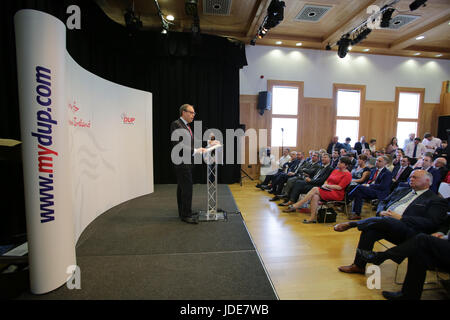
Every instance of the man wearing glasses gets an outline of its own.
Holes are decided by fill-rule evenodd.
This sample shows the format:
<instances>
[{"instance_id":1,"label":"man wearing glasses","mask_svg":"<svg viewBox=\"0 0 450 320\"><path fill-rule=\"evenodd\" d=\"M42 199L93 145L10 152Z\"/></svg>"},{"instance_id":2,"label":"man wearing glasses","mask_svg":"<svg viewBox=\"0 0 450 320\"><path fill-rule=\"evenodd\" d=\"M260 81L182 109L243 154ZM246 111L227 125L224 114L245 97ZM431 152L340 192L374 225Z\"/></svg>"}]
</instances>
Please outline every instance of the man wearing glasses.
<instances>
[{"instance_id":1,"label":"man wearing glasses","mask_svg":"<svg viewBox=\"0 0 450 320\"><path fill-rule=\"evenodd\" d=\"M180 108L180 118L172 122L170 127L171 131L171 137L175 130L182 130L181 135L178 140L172 140L173 148L181 142L183 144L183 148L180 153L175 155L181 157L182 159L181 163L176 163L172 157L172 161L174 164L177 181L177 198L178 210L181 220L187 223L196 224L198 223L198 214L192 214L192 203L193 183L192 174L194 163L194 154L203 153L207 150L203 148L194 149L194 135L192 130L189 125L194 120L195 114L193 106L188 104L183 104ZM190 154L188 157L183 157L183 152L188 150Z\"/></svg>"}]
</instances>

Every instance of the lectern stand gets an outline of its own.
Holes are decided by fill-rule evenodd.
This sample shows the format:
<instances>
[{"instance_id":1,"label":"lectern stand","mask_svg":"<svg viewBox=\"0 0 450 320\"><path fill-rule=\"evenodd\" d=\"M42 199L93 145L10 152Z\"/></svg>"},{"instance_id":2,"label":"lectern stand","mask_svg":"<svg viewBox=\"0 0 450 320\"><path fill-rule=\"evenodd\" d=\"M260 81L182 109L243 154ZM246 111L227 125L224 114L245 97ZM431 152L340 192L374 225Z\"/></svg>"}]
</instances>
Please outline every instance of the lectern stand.
<instances>
[{"instance_id":1,"label":"lectern stand","mask_svg":"<svg viewBox=\"0 0 450 320\"><path fill-rule=\"evenodd\" d=\"M227 214L223 211L218 208L218 178L217 163L222 160L221 157L222 145L217 144L208 148L206 153L205 160L207 164L207 210L205 211L203 210L199 211L199 221L222 221L227 219Z\"/></svg>"}]
</instances>

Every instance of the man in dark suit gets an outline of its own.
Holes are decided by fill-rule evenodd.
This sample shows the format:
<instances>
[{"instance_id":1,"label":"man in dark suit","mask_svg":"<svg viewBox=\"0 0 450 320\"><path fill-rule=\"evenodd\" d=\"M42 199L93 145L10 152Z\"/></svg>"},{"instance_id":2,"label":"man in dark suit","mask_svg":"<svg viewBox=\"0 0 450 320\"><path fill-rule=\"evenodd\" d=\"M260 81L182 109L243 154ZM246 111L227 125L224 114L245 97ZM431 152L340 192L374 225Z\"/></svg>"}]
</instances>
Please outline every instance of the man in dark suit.
<instances>
[{"instance_id":1,"label":"man in dark suit","mask_svg":"<svg viewBox=\"0 0 450 320\"><path fill-rule=\"evenodd\" d=\"M299 195L308 193L310 190L316 186L322 186L329 176L334 169L330 166L331 160L329 154L322 154L322 166L313 176L307 177L303 180L298 180L295 182L288 195L289 200L285 202L280 204L280 206L288 206L297 202Z\"/></svg>"},{"instance_id":2,"label":"man in dark suit","mask_svg":"<svg viewBox=\"0 0 450 320\"><path fill-rule=\"evenodd\" d=\"M327 149L327 153L331 155L332 154L334 150L337 150L339 154L340 152L340 150L344 148L345 149L344 145L338 142L338 136L334 136L331 143L329 145Z\"/></svg>"},{"instance_id":3,"label":"man in dark suit","mask_svg":"<svg viewBox=\"0 0 450 320\"><path fill-rule=\"evenodd\" d=\"M399 166L395 166L392 172L392 179L391 192L398 187L399 183L404 182L406 182L409 177L409 176L413 169L410 165L410 158L405 156L400 160L400 164Z\"/></svg>"},{"instance_id":4,"label":"man in dark suit","mask_svg":"<svg viewBox=\"0 0 450 320\"><path fill-rule=\"evenodd\" d=\"M354 148L357 152L358 155L361 154L363 149L369 149L369 144L365 141L365 137L363 135L360 140L360 141L355 143Z\"/></svg>"},{"instance_id":5,"label":"man in dark suit","mask_svg":"<svg viewBox=\"0 0 450 320\"><path fill-rule=\"evenodd\" d=\"M364 274L366 262L362 257L361 252L366 251L371 251L375 242L381 239L385 239L393 243L398 245L411 238L419 233L431 234L437 230L444 224L447 218L447 212L448 206L446 200L438 196L429 189L431 185L431 174L423 170L415 170L411 175L409 184L410 188L398 188L384 200L380 202L377 211L378 216L365 219L357 222L351 221L335 225L334 230L340 232L356 227L362 232L359 240L358 247L353 264L339 267L339 271L347 273L357 273Z\"/></svg>"},{"instance_id":6,"label":"man in dark suit","mask_svg":"<svg viewBox=\"0 0 450 320\"><path fill-rule=\"evenodd\" d=\"M427 270L437 270L445 272L450 272L450 241L449 236L450 232L447 224L438 232L431 235L420 233L399 245L382 252L361 251L360 253L363 259L367 262L379 265L389 258L398 264L408 257L408 263L407 272L400 292L394 292L382 291L382 295L389 300L420 300L422 292Z\"/></svg>"},{"instance_id":7,"label":"man in dark suit","mask_svg":"<svg viewBox=\"0 0 450 320\"><path fill-rule=\"evenodd\" d=\"M178 212L181 220L188 223L197 224L198 222L198 214L192 214L192 201L193 183L192 174L194 163L194 154L203 153L207 150L204 148L194 149L194 135L192 130L189 125L193 120L195 116L195 112L193 106L188 104L183 104L180 108L180 118L172 122L170 127L171 133L171 138L174 149L177 145L183 147L178 154L172 150L172 161L174 164L177 181L177 196ZM179 135L177 140L172 140L174 132Z\"/></svg>"},{"instance_id":8,"label":"man in dark suit","mask_svg":"<svg viewBox=\"0 0 450 320\"><path fill-rule=\"evenodd\" d=\"M429 154L423 156L422 159L422 165L412 170L416 170L420 169L424 170L428 172L432 175L433 179L432 185L430 189L437 194L438 193L438 189L441 179L441 175L440 171L432 166L433 162L431 153L427 153ZM407 186L407 183L404 182L399 184L399 186Z\"/></svg>"},{"instance_id":9,"label":"man in dark suit","mask_svg":"<svg viewBox=\"0 0 450 320\"><path fill-rule=\"evenodd\" d=\"M389 195L392 179L392 173L386 168L387 160L384 156L379 156L376 161L375 167L371 169L371 174L366 184L361 184L356 186L348 195L348 200L354 200L353 206L352 210L353 214L350 218L350 220L357 220L361 219L361 213L363 201L365 199L377 199L381 200Z\"/></svg>"}]
</instances>

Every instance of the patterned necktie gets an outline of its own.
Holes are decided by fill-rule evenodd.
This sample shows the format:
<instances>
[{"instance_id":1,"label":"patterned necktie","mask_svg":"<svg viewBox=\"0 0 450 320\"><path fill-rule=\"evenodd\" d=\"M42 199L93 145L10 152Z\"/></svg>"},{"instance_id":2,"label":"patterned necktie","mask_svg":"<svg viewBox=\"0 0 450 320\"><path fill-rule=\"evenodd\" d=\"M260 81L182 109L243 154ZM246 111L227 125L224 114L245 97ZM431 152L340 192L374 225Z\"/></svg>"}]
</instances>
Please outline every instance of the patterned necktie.
<instances>
[{"instance_id":1,"label":"patterned necktie","mask_svg":"<svg viewBox=\"0 0 450 320\"><path fill-rule=\"evenodd\" d=\"M189 125L187 123L186 125L190 133L191 137L193 137L193 134L191 129Z\"/></svg>"},{"instance_id":2,"label":"patterned necktie","mask_svg":"<svg viewBox=\"0 0 450 320\"><path fill-rule=\"evenodd\" d=\"M395 178L395 180L398 180L401 174L404 170L404 167L401 167L398 172Z\"/></svg>"},{"instance_id":3,"label":"patterned necktie","mask_svg":"<svg viewBox=\"0 0 450 320\"><path fill-rule=\"evenodd\" d=\"M407 195L390 205L387 209L391 210L392 211L401 205L406 203L412 199L417 193L413 190L412 191L407 194Z\"/></svg>"},{"instance_id":4,"label":"patterned necktie","mask_svg":"<svg viewBox=\"0 0 450 320\"><path fill-rule=\"evenodd\" d=\"M322 172L326 167L321 168L315 175L314 174L313 180L315 180L319 177Z\"/></svg>"},{"instance_id":5,"label":"patterned necktie","mask_svg":"<svg viewBox=\"0 0 450 320\"><path fill-rule=\"evenodd\" d=\"M368 182L368 184L370 184L376 180L378 173L378 172L381 170L377 169L373 177Z\"/></svg>"}]
</instances>

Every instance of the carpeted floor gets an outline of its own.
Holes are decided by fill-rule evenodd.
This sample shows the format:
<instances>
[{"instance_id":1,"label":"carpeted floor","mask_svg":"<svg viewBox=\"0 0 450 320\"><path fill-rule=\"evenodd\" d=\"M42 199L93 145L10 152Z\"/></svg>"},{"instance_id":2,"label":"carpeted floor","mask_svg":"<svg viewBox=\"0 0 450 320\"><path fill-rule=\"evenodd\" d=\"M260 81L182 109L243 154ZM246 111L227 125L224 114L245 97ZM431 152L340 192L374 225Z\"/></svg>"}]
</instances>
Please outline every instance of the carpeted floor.
<instances>
[{"instance_id":1,"label":"carpeted floor","mask_svg":"<svg viewBox=\"0 0 450 320\"><path fill-rule=\"evenodd\" d=\"M20 299L160 299L213 300L217 299L238 300L278 299L274 289L249 235L241 215L234 213L228 214L228 221L206 222L195 225L185 223L179 220L176 201L176 185L156 185L154 193L124 203L110 210L99 217L86 228L77 244L77 263L81 271L81 290L69 290L65 285L48 294L37 296L30 294L21 295ZM228 186L220 184L218 206L228 212L237 212L238 210ZM206 185L194 185L193 210L204 210L206 206Z\"/></svg>"}]
</instances>

